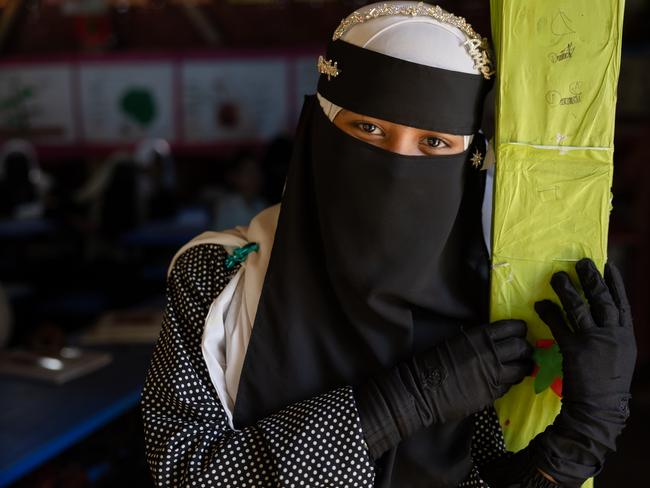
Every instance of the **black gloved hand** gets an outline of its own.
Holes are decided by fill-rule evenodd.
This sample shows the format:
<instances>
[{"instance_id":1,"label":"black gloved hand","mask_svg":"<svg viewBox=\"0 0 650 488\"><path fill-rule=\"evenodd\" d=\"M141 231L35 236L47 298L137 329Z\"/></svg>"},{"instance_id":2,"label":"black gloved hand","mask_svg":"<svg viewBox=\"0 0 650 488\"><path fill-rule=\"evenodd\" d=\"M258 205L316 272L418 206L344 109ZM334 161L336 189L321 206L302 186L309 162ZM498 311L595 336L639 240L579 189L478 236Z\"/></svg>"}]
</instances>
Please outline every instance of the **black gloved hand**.
<instances>
[{"instance_id":1,"label":"black gloved hand","mask_svg":"<svg viewBox=\"0 0 650 488\"><path fill-rule=\"evenodd\" d=\"M627 411L627 402L636 356L636 348L630 309L622 280L618 271L613 265L606 265L604 281L592 260L584 259L576 263L576 270L589 305L582 299L566 273L556 273L550 281L565 310L571 329L567 326L560 309L556 304L548 300L536 303L536 310L541 318L550 328L563 355L563 404L584 403L606 410Z\"/></svg>"},{"instance_id":2,"label":"black gloved hand","mask_svg":"<svg viewBox=\"0 0 650 488\"><path fill-rule=\"evenodd\" d=\"M551 284L563 305L570 327L565 322L561 309L548 299L534 304L539 316L550 328L563 356L563 395L561 412L547 429L533 440L530 445L532 459L539 468L563 485L578 486L586 479L597 474L602 468L606 454L616 449L615 441L622 430L629 415L628 403L630 387L636 356L636 348L630 309L622 280L618 271L613 265L606 265L604 280L590 259L582 259L575 266L589 306L582 298L565 272L553 274Z\"/></svg>"},{"instance_id":3,"label":"black gloved hand","mask_svg":"<svg viewBox=\"0 0 650 488\"><path fill-rule=\"evenodd\" d=\"M522 320L503 320L489 325L463 330L456 336L398 366L391 371L355 389L355 394L365 436L372 456L376 459L384 452L423 427L436 423L462 419L490 404L532 371L532 347L525 340L527 327Z\"/></svg>"},{"instance_id":4,"label":"black gloved hand","mask_svg":"<svg viewBox=\"0 0 650 488\"><path fill-rule=\"evenodd\" d=\"M406 378L413 378L413 384L425 399L431 415L431 423L439 423L451 420L460 420L482 409L507 392L511 386L522 381L525 376L531 372L533 347L525 340L527 329L525 322L518 320L502 320L487 326L481 326L462 331L456 336L427 352L414 357L411 361L402 367Z\"/></svg>"}]
</instances>

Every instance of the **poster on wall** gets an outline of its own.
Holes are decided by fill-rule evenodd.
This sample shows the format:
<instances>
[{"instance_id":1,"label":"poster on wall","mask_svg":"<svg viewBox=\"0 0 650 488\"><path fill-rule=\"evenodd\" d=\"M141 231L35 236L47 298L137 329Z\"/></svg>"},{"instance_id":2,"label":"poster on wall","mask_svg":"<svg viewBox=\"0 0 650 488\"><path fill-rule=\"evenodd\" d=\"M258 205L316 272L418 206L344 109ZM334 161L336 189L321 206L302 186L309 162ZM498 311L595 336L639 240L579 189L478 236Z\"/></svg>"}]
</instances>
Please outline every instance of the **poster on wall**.
<instances>
[{"instance_id":1,"label":"poster on wall","mask_svg":"<svg viewBox=\"0 0 650 488\"><path fill-rule=\"evenodd\" d=\"M143 138L158 137L170 140L175 140L173 104L173 66L171 62L104 62L84 64L80 68L81 110L85 141L91 143L121 143L134 142Z\"/></svg>"},{"instance_id":2,"label":"poster on wall","mask_svg":"<svg viewBox=\"0 0 650 488\"><path fill-rule=\"evenodd\" d=\"M285 131L288 125L288 70L287 62L282 59L254 59L250 60L198 60L185 62L182 66L182 82L183 140L188 143L210 144L215 143L232 143L265 140Z\"/></svg>"},{"instance_id":3,"label":"poster on wall","mask_svg":"<svg viewBox=\"0 0 650 488\"><path fill-rule=\"evenodd\" d=\"M72 69L66 64L42 64L34 66L8 64L0 66L0 139L17 137L26 138L38 143L53 144L68 144L76 142L77 136L75 129L72 95Z\"/></svg>"}]
</instances>

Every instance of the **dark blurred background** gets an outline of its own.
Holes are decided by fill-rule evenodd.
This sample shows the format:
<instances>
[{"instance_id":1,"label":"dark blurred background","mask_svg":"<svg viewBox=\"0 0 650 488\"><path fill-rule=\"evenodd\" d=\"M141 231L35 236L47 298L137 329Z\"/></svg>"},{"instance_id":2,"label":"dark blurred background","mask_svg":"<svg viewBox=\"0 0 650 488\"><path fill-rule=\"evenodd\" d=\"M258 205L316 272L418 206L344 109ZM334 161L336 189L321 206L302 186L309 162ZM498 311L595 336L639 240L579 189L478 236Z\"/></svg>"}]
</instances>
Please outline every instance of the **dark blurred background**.
<instances>
[{"instance_id":1,"label":"dark blurred background","mask_svg":"<svg viewBox=\"0 0 650 488\"><path fill-rule=\"evenodd\" d=\"M244 224L261 209L279 201L303 95L315 92L315 62L341 18L367 1L289 0L0 0L0 348L6 365L27 377L0 376L0 486L34 487L151 486L144 454L138 399L164 303L165 272L170 260L180 245L201 232ZM650 43L647 36L650 1L627 0L615 141L614 207L611 218L609 257L622 268L633 307L639 350L632 419L620 441L620 448L596 482L599 487L646 486L644 443L650 436L649 332L650 227ZM440 1L441 6L468 18L479 32L489 36L489 2L485 0Z\"/></svg>"}]
</instances>

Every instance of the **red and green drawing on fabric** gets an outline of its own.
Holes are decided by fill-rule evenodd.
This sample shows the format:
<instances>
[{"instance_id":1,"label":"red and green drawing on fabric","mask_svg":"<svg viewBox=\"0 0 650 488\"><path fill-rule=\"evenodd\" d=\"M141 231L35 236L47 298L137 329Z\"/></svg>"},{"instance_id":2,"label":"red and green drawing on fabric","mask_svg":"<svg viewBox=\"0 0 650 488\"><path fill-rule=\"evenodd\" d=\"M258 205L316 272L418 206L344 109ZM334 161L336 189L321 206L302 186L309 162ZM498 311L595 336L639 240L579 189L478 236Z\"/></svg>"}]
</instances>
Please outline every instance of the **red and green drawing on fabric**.
<instances>
[{"instance_id":1,"label":"red and green drawing on fabric","mask_svg":"<svg viewBox=\"0 0 650 488\"><path fill-rule=\"evenodd\" d=\"M557 396L562 397L562 357L557 343L552 339L541 339L536 341L533 356L535 366L531 376L534 378L534 387L535 393L539 393L550 387Z\"/></svg>"}]
</instances>

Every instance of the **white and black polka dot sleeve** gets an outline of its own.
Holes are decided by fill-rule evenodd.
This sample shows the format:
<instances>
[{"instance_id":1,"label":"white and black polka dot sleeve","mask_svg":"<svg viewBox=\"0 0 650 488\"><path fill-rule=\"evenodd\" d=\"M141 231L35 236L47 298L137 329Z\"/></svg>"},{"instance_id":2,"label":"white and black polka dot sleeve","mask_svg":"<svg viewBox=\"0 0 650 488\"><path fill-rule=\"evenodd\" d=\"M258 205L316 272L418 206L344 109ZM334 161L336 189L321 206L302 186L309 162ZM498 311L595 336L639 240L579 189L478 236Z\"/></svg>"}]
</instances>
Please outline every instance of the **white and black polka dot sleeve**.
<instances>
[{"instance_id":1,"label":"white and black polka dot sleeve","mask_svg":"<svg viewBox=\"0 0 650 488\"><path fill-rule=\"evenodd\" d=\"M224 264L227 254L223 247L211 244L203 244L189 249L179 257L168 279L167 302L160 336L156 344L143 391L141 403L144 421L146 456L157 486L208 487L257 487L262 486L301 487L372 487L374 479L374 471L364 440L358 413L350 387L342 387L290 406L242 430L233 430L229 425L225 411L214 388L201 352L201 340L205 318L211 304L237 269L227 271Z\"/></svg>"}]
</instances>

